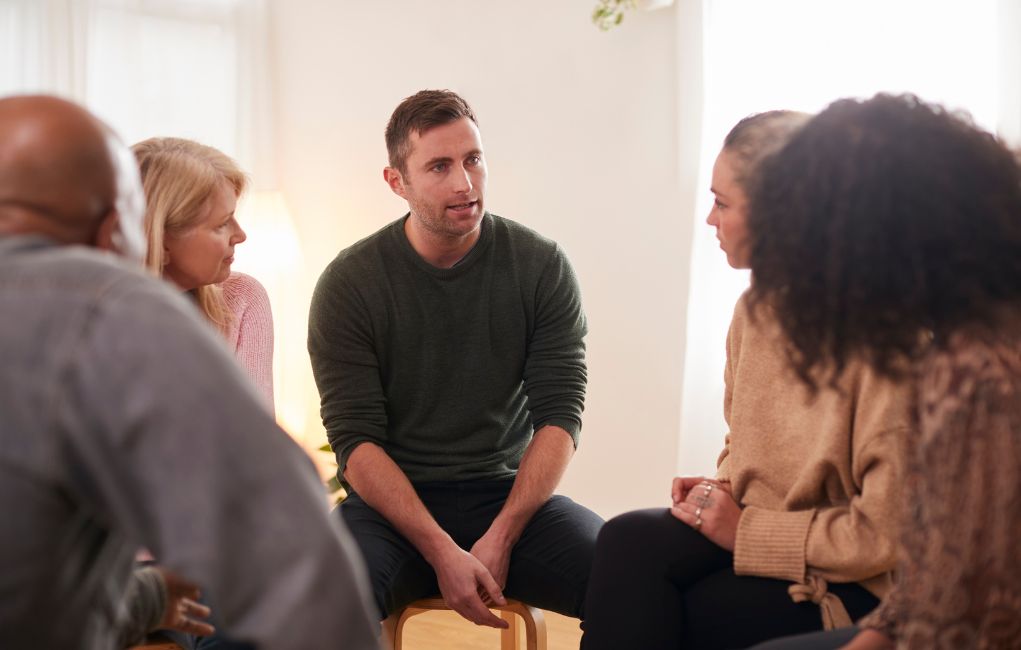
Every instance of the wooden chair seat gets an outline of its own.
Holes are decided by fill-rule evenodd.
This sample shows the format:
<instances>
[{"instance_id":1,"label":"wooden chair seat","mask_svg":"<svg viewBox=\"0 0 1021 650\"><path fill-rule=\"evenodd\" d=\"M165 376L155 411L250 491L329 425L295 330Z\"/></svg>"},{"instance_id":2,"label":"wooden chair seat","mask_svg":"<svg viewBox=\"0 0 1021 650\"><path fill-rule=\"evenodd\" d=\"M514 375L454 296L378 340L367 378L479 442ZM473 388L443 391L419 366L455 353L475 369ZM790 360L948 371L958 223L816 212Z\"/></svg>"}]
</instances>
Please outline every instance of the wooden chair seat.
<instances>
[{"instance_id":1,"label":"wooden chair seat","mask_svg":"<svg viewBox=\"0 0 1021 650\"><path fill-rule=\"evenodd\" d=\"M489 608L500 612L500 616L509 623L509 628L501 630L501 650L517 650L519 646L520 632L517 617L524 621L526 650L547 650L547 635L545 619L542 611L517 600L507 599L506 606L496 606ZM418 600L395 612L384 621L384 647L388 650L402 650L402 635L404 626L411 617L430 611L451 610L440 596Z\"/></svg>"}]
</instances>

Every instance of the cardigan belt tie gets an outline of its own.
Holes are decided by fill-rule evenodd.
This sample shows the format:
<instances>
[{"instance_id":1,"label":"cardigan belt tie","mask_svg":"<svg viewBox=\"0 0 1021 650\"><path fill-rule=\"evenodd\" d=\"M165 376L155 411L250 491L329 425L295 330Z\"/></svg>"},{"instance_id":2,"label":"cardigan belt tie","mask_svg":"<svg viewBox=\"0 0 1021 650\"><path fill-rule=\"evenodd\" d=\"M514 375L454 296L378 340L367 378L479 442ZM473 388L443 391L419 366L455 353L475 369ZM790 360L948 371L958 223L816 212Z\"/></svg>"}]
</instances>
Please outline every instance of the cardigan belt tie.
<instances>
[{"instance_id":1,"label":"cardigan belt tie","mask_svg":"<svg viewBox=\"0 0 1021 650\"><path fill-rule=\"evenodd\" d=\"M808 575L804 584L794 584L789 587L788 592L795 603L810 601L819 605L824 629L829 630L849 626L852 622L847 611L839 597L829 592L827 581L815 575Z\"/></svg>"}]
</instances>

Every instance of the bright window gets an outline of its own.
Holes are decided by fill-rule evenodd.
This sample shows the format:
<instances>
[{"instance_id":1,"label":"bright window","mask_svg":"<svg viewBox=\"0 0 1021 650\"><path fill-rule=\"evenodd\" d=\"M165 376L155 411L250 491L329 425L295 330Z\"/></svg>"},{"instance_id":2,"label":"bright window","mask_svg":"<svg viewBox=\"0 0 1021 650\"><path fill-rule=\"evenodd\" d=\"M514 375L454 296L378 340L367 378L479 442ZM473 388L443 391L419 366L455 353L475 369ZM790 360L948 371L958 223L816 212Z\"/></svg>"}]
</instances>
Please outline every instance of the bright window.
<instances>
[{"instance_id":1,"label":"bright window","mask_svg":"<svg viewBox=\"0 0 1021 650\"><path fill-rule=\"evenodd\" d=\"M55 93L82 103L107 122L130 143L158 134L193 138L237 156L245 135L239 131L238 17L244 0L8 0L0 0L0 89L0 94L31 92Z\"/></svg>"},{"instance_id":2,"label":"bright window","mask_svg":"<svg viewBox=\"0 0 1021 650\"><path fill-rule=\"evenodd\" d=\"M88 41L85 103L101 117L113 125L129 143L155 135L171 135L193 139L236 156L238 151L237 112L238 95L237 40L230 3L128 2L100 0L92 17L91 37Z\"/></svg>"},{"instance_id":3,"label":"bright window","mask_svg":"<svg viewBox=\"0 0 1021 650\"><path fill-rule=\"evenodd\" d=\"M980 125L993 131L999 125L1004 61L1002 40L1007 32L997 23L1001 7L993 0L704 0L704 114L699 186L701 191L693 240L679 470L685 473L712 472L726 431L722 413L726 334L735 302L748 283L748 273L731 270L704 218L711 206L710 181L712 165L726 133L743 116L765 110L783 108L815 112L837 98L849 96L868 97L880 91L912 92L926 99L969 111Z\"/></svg>"}]
</instances>

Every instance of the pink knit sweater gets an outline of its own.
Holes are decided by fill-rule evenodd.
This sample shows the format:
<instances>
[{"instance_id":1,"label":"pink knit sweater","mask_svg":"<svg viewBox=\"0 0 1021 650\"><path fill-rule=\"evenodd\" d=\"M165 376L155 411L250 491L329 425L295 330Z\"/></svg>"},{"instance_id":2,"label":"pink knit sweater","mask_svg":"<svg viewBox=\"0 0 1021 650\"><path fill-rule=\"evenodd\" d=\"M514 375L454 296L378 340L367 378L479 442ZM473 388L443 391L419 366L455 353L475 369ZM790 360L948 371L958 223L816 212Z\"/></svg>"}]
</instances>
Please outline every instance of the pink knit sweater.
<instances>
[{"instance_id":1,"label":"pink knit sweater","mask_svg":"<svg viewBox=\"0 0 1021 650\"><path fill-rule=\"evenodd\" d=\"M272 364L274 343L272 314L267 291L254 277L241 273L232 273L228 279L221 284L226 305L233 315L233 321L226 335L228 343L238 360L264 397L271 414L274 409Z\"/></svg>"}]
</instances>

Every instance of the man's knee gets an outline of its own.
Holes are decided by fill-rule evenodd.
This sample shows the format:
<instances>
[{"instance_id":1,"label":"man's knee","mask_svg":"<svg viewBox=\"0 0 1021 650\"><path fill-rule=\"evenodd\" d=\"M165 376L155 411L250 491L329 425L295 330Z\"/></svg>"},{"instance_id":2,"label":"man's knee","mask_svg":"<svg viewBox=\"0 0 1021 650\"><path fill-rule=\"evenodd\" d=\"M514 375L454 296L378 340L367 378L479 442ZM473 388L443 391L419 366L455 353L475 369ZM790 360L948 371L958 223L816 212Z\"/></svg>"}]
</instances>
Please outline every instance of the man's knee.
<instances>
[{"instance_id":1,"label":"man's knee","mask_svg":"<svg viewBox=\"0 0 1021 650\"><path fill-rule=\"evenodd\" d=\"M605 522L599 515L566 497L555 495L540 512L530 525L533 538L528 554L544 556L560 565L563 570L575 573L582 572L586 580L595 553L596 539Z\"/></svg>"},{"instance_id":2,"label":"man's knee","mask_svg":"<svg viewBox=\"0 0 1021 650\"><path fill-rule=\"evenodd\" d=\"M537 606L570 616L581 617L581 610L595 549L595 540L604 521L597 514L565 497L555 495L536 513L513 551L508 584L508 594Z\"/></svg>"},{"instance_id":3,"label":"man's knee","mask_svg":"<svg viewBox=\"0 0 1021 650\"><path fill-rule=\"evenodd\" d=\"M367 570L375 604L379 610L380 620L384 619L391 613L417 599L434 595L438 592L435 575L431 568L414 546L377 512L359 499L352 498L350 502L346 501L334 511L334 515L342 517L358 547Z\"/></svg>"},{"instance_id":4,"label":"man's knee","mask_svg":"<svg viewBox=\"0 0 1021 650\"><path fill-rule=\"evenodd\" d=\"M589 509L562 495L554 495L539 512L535 519L536 524L541 522L550 527L558 527L571 533L581 543L591 542L593 545L599 531L605 522L601 517Z\"/></svg>"}]
</instances>

